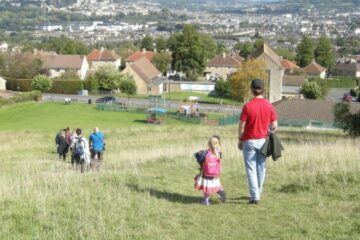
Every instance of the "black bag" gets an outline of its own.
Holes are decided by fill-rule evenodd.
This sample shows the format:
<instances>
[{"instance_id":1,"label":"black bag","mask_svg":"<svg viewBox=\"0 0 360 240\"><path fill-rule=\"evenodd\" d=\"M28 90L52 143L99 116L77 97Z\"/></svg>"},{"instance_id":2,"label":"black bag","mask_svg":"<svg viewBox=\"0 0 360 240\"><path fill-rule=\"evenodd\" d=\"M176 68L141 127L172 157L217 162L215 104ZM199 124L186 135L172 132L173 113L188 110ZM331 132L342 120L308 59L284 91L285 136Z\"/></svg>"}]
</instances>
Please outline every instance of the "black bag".
<instances>
[{"instance_id":1,"label":"black bag","mask_svg":"<svg viewBox=\"0 0 360 240\"><path fill-rule=\"evenodd\" d=\"M202 167L202 165L205 160L206 156L208 152L207 150L201 150L199 151L195 153L194 152L194 157L195 157L198 164Z\"/></svg>"}]
</instances>

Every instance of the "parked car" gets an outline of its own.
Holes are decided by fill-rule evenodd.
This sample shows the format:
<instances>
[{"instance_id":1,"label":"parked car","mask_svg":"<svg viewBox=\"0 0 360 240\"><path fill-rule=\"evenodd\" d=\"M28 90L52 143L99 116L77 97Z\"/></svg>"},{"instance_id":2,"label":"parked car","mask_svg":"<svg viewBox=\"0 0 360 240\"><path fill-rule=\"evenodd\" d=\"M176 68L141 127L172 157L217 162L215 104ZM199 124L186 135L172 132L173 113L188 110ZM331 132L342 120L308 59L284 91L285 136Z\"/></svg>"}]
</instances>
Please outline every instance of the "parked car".
<instances>
[{"instance_id":1,"label":"parked car","mask_svg":"<svg viewBox=\"0 0 360 240\"><path fill-rule=\"evenodd\" d=\"M115 97L110 96L107 96L100 98L96 100L96 103L105 103L110 104L116 102L116 101Z\"/></svg>"}]
</instances>

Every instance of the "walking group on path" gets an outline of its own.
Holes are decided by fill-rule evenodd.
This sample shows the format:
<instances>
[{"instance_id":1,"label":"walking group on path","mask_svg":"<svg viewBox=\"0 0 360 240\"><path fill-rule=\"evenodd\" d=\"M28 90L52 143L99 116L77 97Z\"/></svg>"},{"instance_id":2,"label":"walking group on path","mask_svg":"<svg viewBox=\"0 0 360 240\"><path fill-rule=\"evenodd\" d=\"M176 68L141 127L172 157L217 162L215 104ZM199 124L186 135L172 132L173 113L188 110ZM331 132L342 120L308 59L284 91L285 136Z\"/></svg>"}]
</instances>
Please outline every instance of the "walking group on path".
<instances>
[{"instance_id":1,"label":"walking group on path","mask_svg":"<svg viewBox=\"0 0 360 240\"><path fill-rule=\"evenodd\" d=\"M249 193L249 204L259 204L263 190L266 172L266 157L272 154L274 160L281 156L281 143L273 136L277 125L277 117L275 109L263 96L264 90L264 84L262 80L256 79L251 82L251 92L253 96L252 100L245 104L240 117L239 132L238 147L243 153L244 160L248 183ZM195 189L202 191L203 195L203 205L210 205L210 195L217 193L219 195L222 202L226 202L226 195L223 187L220 181L221 165L222 159L221 144L220 137L215 135L210 138L208 142L208 149L195 153L195 157L200 166L200 174L196 175L195 180Z\"/></svg>"},{"instance_id":2,"label":"walking group on path","mask_svg":"<svg viewBox=\"0 0 360 240\"><path fill-rule=\"evenodd\" d=\"M101 166L103 158L103 153L105 149L104 133L100 131L98 127L94 127L94 131L89 137L89 142L82 134L82 129L78 128L78 129L71 131L69 127L65 129L61 129L59 133L55 136L55 141L57 148L57 152L59 155L59 159L66 161L67 154L70 152L71 158L71 164L77 168L78 170L79 166L82 173L90 168L95 170L99 170Z\"/></svg>"}]
</instances>

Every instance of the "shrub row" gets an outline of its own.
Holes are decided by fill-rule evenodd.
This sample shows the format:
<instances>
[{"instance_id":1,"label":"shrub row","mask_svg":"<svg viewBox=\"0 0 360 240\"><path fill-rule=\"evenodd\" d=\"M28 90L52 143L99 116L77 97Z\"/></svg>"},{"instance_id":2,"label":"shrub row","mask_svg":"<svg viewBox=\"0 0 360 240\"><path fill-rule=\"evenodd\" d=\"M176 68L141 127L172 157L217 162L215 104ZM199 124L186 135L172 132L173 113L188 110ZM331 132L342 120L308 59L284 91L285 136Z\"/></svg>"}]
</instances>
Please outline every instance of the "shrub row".
<instances>
[{"instance_id":1,"label":"shrub row","mask_svg":"<svg viewBox=\"0 0 360 240\"><path fill-rule=\"evenodd\" d=\"M68 94L76 94L78 90L84 89L93 90L95 89L89 89L87 88L91 88L91 84L89 81L75 80L53 80L53 86L49 92L51 93ZM6 84L7 90L26 92L32 91L32 89L31 84L32 80L7 80Z\"/></svg>"},{"instance_id":2,"label":"shrub row","mask_svg":"<svg viewBox=\"0 0 360 240\"><path fill-rule=\"evenodd\" d=\"M3 105L5 105L17 103L29 101L40 101L42 96L42 93L39 91L30 91L32 92L21 93L9 98L3 99L2 97L0 100L0 106Z\"/></svg>"}]
</instances>

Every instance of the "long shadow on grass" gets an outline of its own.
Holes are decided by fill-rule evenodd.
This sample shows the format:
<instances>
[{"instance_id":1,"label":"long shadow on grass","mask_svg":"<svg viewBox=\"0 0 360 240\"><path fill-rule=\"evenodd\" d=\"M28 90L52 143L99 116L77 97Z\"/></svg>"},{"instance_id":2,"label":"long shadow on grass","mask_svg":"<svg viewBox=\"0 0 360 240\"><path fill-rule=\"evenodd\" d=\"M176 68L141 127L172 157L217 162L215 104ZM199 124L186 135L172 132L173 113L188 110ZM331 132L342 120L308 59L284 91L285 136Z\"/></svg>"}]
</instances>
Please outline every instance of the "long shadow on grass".
<instances>
[{"instance_id":1,"label":"long shadow on grass","mask_svg":"<svg viewBox=\"0 0 360 240\"><path fill-rule=\"evenodd\" d=\"M187 204L200 203L203 197L186 196L178 193L174 193L165 191L160 191L156 189L152 188L142 188L138 186L140 185L134 184L126 184L126 185L130 190L141 193L149 193L151 197L155 197L159 199L164 199L168 201L173 202Z\"/></svg>"}]
</instances>

